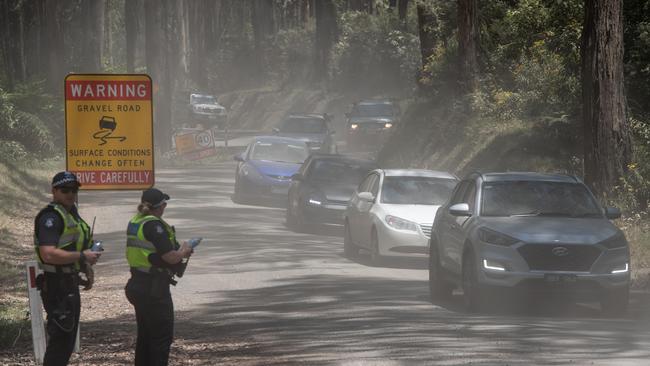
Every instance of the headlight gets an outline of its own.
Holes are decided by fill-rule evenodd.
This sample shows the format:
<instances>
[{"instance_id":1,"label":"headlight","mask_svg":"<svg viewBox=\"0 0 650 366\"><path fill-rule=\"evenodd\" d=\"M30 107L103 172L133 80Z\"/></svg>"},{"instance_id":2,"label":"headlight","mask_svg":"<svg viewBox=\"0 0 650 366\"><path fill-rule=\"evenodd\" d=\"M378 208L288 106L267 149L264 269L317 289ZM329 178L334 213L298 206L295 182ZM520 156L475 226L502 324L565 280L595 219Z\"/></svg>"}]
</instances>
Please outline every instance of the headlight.
<instances>
[{"instance_id":1,"label":"headlight","mask_svg":"<svg viewBox=\"0 0 650 366\"><path fill-rule=\"evenodd\" d=\"M627 242L623 233L622 232L618 232L618 233L611 237L607 239L602 241L599 243L609 249L621 248L627 246Z\"/></svg>"},{"instance_id":2,"label":"headlight","mask_svg":"<svg viewBox=\"0 0 650 366\"><path fill-rule=\"evenodd\" d=\"M629 263L626 262L625 264L615 267L612 269L611 274L620 274L627 273L629 270Z\"/></svg>"},{"instance_id":3,"label":"headlight","mask_svg":"<svg viewBox=\"0 0 650 366\"><path fill-rule=\"evenodd\" d=\"M514 244L518 242L518 240L509 236L486 228L480 228L478 231L478 235L480 240L486 243L491 244L502 246L509 246Z\"/></svg>"},{"instance_id":4,"label":"headlight","mask_svg":"<svg viewBox=\"0 0 650 366\"><path fill-rule=\"evenodd\" d=\"M349 126L351 130L355 130L358 129L358 124L354 123Z\"/></svg>"},{"instance_id":5,"label":"headlight","mask_svg":"<svg viewBox=\"0 0 650 366\"><path fill-rule=\"evenodd\" d=\"M394 125L390 122L386 122L388 123L385 123L384 128L387 129L391 128Z\"/></svg>"},{"instance_id":6,"label":"headlight","mask_svg":"<svg viewBox=\"0 0 650 366\"><path fill-rule=\"evenodd\" d=\"M503 265L494 261L486 259L483 259L483 267L486 269L498 271L504 271L507 269Z\"/></svg>"},{"instance_id":7,"label":"headlight","mask_svg":"<svg viewBox=\"0 0 650 366\"><path fill-rule=\"evenodd\" d=\"M413 231L417 231L418 226L419 225L415 223L401 218L389 215L388 214L385 218L386 223L390 226L396 229L401 230Z\"/></svg>"},{"instance_id":8,"label":"headlight","mask_svg":"<svg viewBox=\"0 0 650 366\"><path fill-rule=\"evenodd\" d=\"M320 149L321 145L321 143L319 142L308 142L307 144L309 148L313 150L316 149Z\"/></svg>"},{"instance_id":9,"label":"headlight","mask_svg":"<svg viewBox=\"0 0 650 366\"><path fill-rule=\"evenodd\" d=\"M311 205L314 206L320 206L324 204L326 200L325 199L322 195L317 192L313 192L315 193L310 194L307 202Z\"/></svg>"}]
</instances>

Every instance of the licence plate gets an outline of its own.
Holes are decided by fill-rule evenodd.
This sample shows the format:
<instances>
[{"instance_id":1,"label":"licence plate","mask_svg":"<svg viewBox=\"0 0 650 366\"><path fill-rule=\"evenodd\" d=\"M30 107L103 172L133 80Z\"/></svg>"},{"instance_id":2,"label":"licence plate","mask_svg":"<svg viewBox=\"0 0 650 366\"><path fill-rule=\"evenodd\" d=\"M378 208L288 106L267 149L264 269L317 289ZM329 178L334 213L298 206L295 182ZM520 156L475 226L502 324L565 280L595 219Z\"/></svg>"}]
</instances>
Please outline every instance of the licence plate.
<instances>
[{"instance_id":1,"label":"licence plate","mask_svg":"<svg viewBox=\"0 0 650 366\"><path fill-rule=\"evenodd\" d=\"M577 281L577 276L573 274L545 274L543 279L547 282L554 283L572 283Z\"/></svg>"},{"instance_id":2,"label":"licence plate","mask_svg":"<svg viewBox=\"0 0 650 366\"><path fill-rule=\"evenodd\" d=\"M273 194L288 194L289 187L274 187L270 189Z\"/></svg>"}]
</instances>

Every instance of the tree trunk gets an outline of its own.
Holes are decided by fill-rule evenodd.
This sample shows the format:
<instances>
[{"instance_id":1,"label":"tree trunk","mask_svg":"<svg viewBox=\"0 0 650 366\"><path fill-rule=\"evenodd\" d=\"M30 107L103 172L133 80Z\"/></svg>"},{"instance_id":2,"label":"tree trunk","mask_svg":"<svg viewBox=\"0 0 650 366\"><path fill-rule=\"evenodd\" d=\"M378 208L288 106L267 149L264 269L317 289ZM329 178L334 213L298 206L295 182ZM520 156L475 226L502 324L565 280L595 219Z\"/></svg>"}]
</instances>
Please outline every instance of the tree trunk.
<instances>
[{"instance_id":1,"label":"tree trunk","mask_svg":"<svg viewBox=\"0 0 650 366\"><path fill-rule=\"evenodd\" d=\"M478 65L478 18L477 0L457 0L458 10L457 8L458 22L458 44L459 66L459 91L462 93L472 93L477 89Z\"/></svg>"},{"instance_id":2,"label":"tree trunk","mask_svg":"<svg viewBox=\"0 0 650 366\"><path fill-rule=\"evenodd\" d=\"M407 15L408 11L409 0L399 0L398 7L398 11L399 19L401 20L405 20Z\"/></svg>"},{"instance_id":3,"label":"tree trunk","mask_svg":"<svg viewBox=\"0 0 650 366\"><path fill-rule=\"evenodd\" d=\"M81 5L81 14L84 34L82 47L80 54L80 62L81 72L88 73L94 73L101 72L102 68L103 33L104 15L104 0L82 0Z\"/></svg>"},{"instance_id":4,"label":"tree trunk","mask_svg":"<svg viewBox=\"0 0 650 366\"><path fill-rule=\"evenodd\" d=\"M315 38L315 46L314 81L320 81L326 78L328 71L328 62L331 49L336 39L338 31L337 29L336 12L335 6L332 0L319 0L315 2L316 33Z\"/></svg>"},{"instance_id":5,"label":"tree trunk","mask_svg":"<svg viewBox=\"0 0 650 366\"><path fill-rule=\"evenodd\" d=\"M36 58L37 66L37 73L42 76L47 75L48 65L48 55L47 51L48 47L47 40L48 36L47 31L46 6L46 0L37 0L36 5L37 31L36 38L36 49L34 54Z\"/></svg>"},{"instance_id":6,"label":"tree trunk","mask_svg":"<svg viewBox=\"0 0 650 366\"><path fill-rule=\"evenodd\" d=\"M111 27L112 23L111 10L110 6L112 1L105 1L104 16L103 33L104 37L103 52L102 50L105 60L102 60L112 67L114 65L113 50L113 36Z\"/></svg>"},{"instance_id":7,"label":"tree trunk","mask_svg":"<svg viewBox=\"0 0 650 366\"><path fill-rule=\"evenodd\" d=\"M64 39L62 23L61 2L58 0L46 0L46 5L45 14L47 33L47 45L49 65L48 77L47 78L50 92L60 93L62 90L64 76Z\"/></svg>"},{"instance_id":8,"label":"tree trunk","mask_svg":"<svg viewBox=\"0 0 650 366\"><path fill-rule=\"evenodd\" d=\"M205 90L207 87L207 78L205 75L205 59L207 58L206 49L206 18L204 5L204 1L194 1L190 0L188 3L189 31L189 62L190 78L200 89Z\"/></svg>"},{"instance_id":9,"label":"tree trunk","mask_svg":"<svg viewBox=\"0 0 650 366\"><path fill-rule=\"evenodd\" d=\"M584 130L584 180L598 195L606 195L615 186L626 171L631 157L631 139L626 117L626 103L624 89L622 0L585 0L585 17L583 29L581 49L582 57L582 87Z\"/></svg>"},{"instance_id":10,"label":"tree trunk","mask_svg":"<svg viewBox=\"0 0 650 366\"><path fill-rule=\"evenodd\" d=\"M139 4L140 0L125 0L125 6L124 13L126 48L126 64L128 73L135 73L135 68L137 38L139 31Z\"/></svg>"},{"instance_id":11,"label":"tree trunk","mask_svg":"<svg viewBox=\"0 0 650 366\"><path fill-rule=\"evenodd\" d=\"M254 0L251 7L251 22L253 30L254 46L254 61L257 65L254 69L260 72L260 74L265 74L265 46L267 43L267 39L274 33L273 0Z\"/></svg>"},{"instance_id":12,"label":"tree trunk","mask_svg":"<svg viewBox=\"0 0 650 366\"><path fill-rule=\"evenodd\" d=\"M423 68L427 65L429 58L434 52L436 44L436 34L437 20L435 15L430 8L423 4L417 4L417 15L420 44L422 68Z\"/></svg>"}]
</instances>

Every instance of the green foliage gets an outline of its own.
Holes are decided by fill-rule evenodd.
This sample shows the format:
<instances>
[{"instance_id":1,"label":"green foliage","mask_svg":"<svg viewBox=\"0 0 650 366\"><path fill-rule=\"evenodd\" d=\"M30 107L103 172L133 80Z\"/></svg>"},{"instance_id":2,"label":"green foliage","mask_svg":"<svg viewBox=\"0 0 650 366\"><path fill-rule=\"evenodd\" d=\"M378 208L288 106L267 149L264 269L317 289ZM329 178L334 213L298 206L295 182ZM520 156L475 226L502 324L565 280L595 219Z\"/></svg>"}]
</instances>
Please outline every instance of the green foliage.
<instances>
[{"instance_id":1,"label":"green foliage","mask_svg":"<svg viewBox=\"0 0 650 366\"><path fill-rule=\"evenodd\" d=\"M333 81L342 88L351 88L363 85L369 88L379 90L390 88L395 86L405 88L412 86L415 76L420 66L419 41L417 34L407 29L402 29L398 26L396 17L391 14L373 15L361 12L346 12L341 14L339 22L340 32L339 40L334 48L331 65L331 72Z\"/></svg>"},{"instance_id":2,"label":"green foliage","mask_svg":"<svg viewBox=\"0 0 650 366\"><path fill-rule=\"evenodd\" d=\"M62 114L60 110L56 108L54 98L43 93L39 84L19 85L14 93L8 93L0 88L0 135L3 142L0 147L5 154L17 157L23 156L28 152L39 154L48 154L54 152L54 147L63 140L62 126L56 126L55 123Z\"/></svg>"},{"instance_id":3,"label":"green foliage","mask_svg":"<svg viewBox=\"0 0 650 366\"><path fill-rule=\"evenodd\" d=\"M485 89L494 102L493 115L508 118L512 116L525 117L578 115L580 93L579 74L579 51L582 17L582 6L580 1L523 0L512 6L500 1L485 4L484 22L482 40L486 57Z\"/></svg>"},{"instance_id":4,"label":"green foliage","mask_svg":"<svg viewBox=\"0 0 650 366\"><path fill-rule=\"evenodd\" d=\"M269 49L267 60L269 67L270 78L284 85L306 80L309 75L310 69L313 58L313 37L310 31L298 28L279 31L272 40L272 45Z\"/></svg>"},{"instance_id":5,"label":"green foliage","mask_svg":"<svg viewBox=\"0 0 650 366\"><path fill-rule=\"evenodd\" d=\"M628 170L624 176L620 178L620 184L614 187L613 201L630 215L636 214L647 215L650 202L650 124L646 121L642 121L630 116L629 120L631 129L633 134L634 148L634 153L632 162L627 166Z\"/></svg>"},{"instance_id":6,"label":"green foliage","mask_svg":"<svg viewBox=\"0 0 650 366\"><path fill-rule=\"evenodd\" d=\"M624 12L625 26L624 30L625 62L627 93L628 101L631 109L637 113L648 113L649 111L647 102L650 98L650 0L626 0L624 3Z\"/></svg>"}]
</instances>

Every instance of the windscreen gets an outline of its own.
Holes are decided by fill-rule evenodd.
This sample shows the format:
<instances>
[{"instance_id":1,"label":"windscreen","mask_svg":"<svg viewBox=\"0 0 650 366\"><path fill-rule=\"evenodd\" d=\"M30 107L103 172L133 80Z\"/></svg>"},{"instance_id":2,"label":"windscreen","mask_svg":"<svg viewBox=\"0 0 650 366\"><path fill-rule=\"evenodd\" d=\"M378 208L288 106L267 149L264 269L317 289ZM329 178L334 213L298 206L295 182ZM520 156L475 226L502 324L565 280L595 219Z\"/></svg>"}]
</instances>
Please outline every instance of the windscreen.
<instances>
[{"instance_id":1,"label":"windscreen","mask_svg":"<svg viewBox=\"0 0 650 366\"><path fill-rule=\"evenodd\" d=\"M425 177L398 176L394 177L385 177L382 188L381 197L381 202L389 204L408 204L431 205L442 205L448 200L456 184L456 180L439 178Z\"/></svg>"},{"instance_id":2,"label":"windscreen","mask_svg":"<svg viewBox=\"0 0 650 366\"><path fill-rule=\"evenodd\" d=\"M192 99L192 103L195 104L216 104L216 99L212 96L193 96Z\"/></svg>"},{"instance_id":3,"label":"windscreen","mask_svg":"<svg viewBox=\"0 0 650 366\"><path fill-rule=\"evenodd\" d=\"M602 217L602 211L584 185L573 183L537 181L510 181L508 182L490 182L483 185L481 213L484 216L554 216L577 217Z\"/></svg>"},{"instance_id":4,"label":"windscreen","mask_svg":"<svg viewBox=\"0 0 650 366\"><path fill-rule=\"evenodd\" d=\"M284 133L295 133L314 134L318 134L326 132L326 123L324 120L316 118L289 118L284 122L280 128L280 131Z\"/></svg>"},{"instance_id":5,"label":"windscreen","mask_svg":"<svg viewBox=\"0 0 650 366\"><path fill-rule=\"evenodd\" d=\"M310 179L320 182L329 182L337 184L348 184L354 186L358 185L370 170L374 169L374 166L352 162L335 161L327 160L320 160L315 162L315 164L310 173Z\"/></svg>"},{"instance_id":6,"label":"windscreen","mask_svg":"<svg viewBox=\"0 0 650 366\"><path fill-rule=\"evenodd\" d=\"M308 148L303 144L295 144L275 142L259 142L259 141L254 144L250 155L250 159L255 160L262 160L295 163L302 163L307 157L309 153Z\"/></svg>"},{"instance_id":7,"label":"windscreen","mask_svg":"<svg viewBox=\"0 0 650 366\"><path fill-rule=\"evenodd\" d=\"M355 106L351 114L356 117L393 117L393 108L391 104L360 104Z\"/></svg>"}]
</instances>

